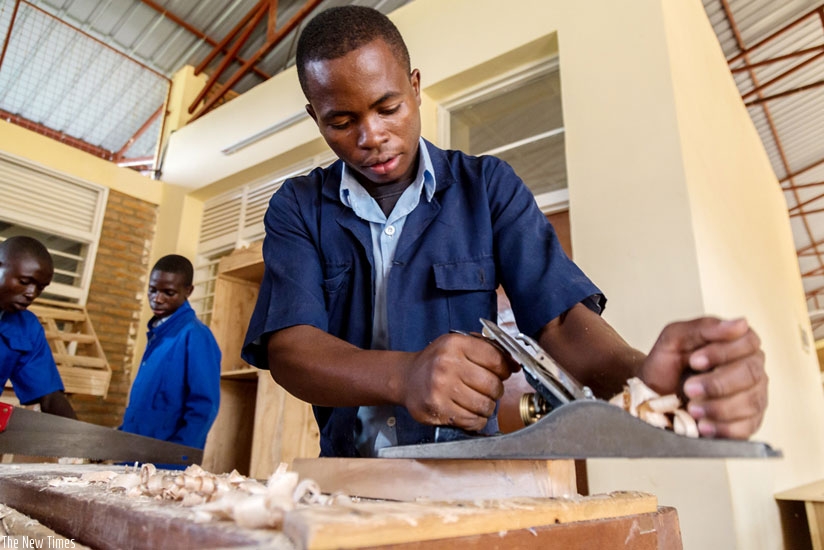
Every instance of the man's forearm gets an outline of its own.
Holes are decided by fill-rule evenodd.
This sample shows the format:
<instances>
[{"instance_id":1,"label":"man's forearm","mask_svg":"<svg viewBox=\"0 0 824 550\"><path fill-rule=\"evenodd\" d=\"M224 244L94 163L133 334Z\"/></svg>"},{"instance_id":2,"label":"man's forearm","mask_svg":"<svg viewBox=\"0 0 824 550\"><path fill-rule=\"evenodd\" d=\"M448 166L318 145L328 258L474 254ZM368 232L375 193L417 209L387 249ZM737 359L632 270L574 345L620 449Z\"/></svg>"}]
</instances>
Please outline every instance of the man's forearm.
<instances>
[{"instance_id":1,"label":"man's forearm","mask_svg":"<svg viewBox=\"0 0 824 550\"><path fill-rule=\"evenodd\" d=\"M275 381L296 397L315 405L340 407L365 405L402 404L402 376L412 354L401 352L373 350L363 350L314 327L299 325L272 333L268 343L268 355L270 371Z\"/></svg>"},{"instance_id":2,"label":"man's forearm","mask_svg":"<svg viewBox=\"0 0 824 550\"><path fill-rule=\"evenodd\" d=\"M621 337L602 317L580 303L567 312L546 325L539 335L538 341L554 359L582 383L590 387L598 397L608 398L620 391L627 379L637 375L646 355L628 345Z\"/></svg>"}]
</instances>

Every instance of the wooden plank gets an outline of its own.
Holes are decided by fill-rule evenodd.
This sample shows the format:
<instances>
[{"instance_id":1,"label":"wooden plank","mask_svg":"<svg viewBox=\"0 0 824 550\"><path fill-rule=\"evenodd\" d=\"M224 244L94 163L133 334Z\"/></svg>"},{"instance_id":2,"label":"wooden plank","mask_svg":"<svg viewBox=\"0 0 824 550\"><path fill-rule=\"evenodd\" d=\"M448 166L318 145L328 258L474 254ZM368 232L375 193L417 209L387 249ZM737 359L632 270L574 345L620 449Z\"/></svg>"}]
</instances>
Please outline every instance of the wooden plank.
<instances>
[{"instance_id":1,"label":"wooden plank","mask_svg":"<svg viewBox=\"0 0 824 550\"><path fill-rule=\"evenodd\" d=\"M69 355L61 353L54 353L55 363L73 366L77 366L100 369L105 369L108 365L108 364L105 358L74 355Z\"/></svg>"},{"instance_id":2,"label":"wooden plank","mask_svg":"<svg viewBox=\"0 0 824 550\"><path fill-rule=\"evenodd\" d=\"M290 464L297 458L317 457L319 453L319 431L315 422L311 405L296 398L274 382L269 372L260 370L259 375L250 475L261 480L270 476L281 462Z\"/></svg>"},{"instance_id":3,"label":"wooden plank","mask_svg":"<svg viewBox=\"0 0 824 550\"><path fill-rule=\"evenodd\" d=\"M495 549L518 550L598 550L602 549L641 550L683 550L679 523L676 509L669 507L659 507L658 512L546 526L537 526L526 529L507 530L501 532L427 541L412 542L395 545L380 545L381 550L440 550L446 548L458 548L462 550L484 550Z\"/></svg>"},{"instance_id":4,"label":"wooden plank","mask_svg":"<svg viewBox=\"0 0 824 550\"><path fill-rule=\"evenodd\" d=\"M824 480L819 480L814 482L780 492L775 494L774 498L778 500L815 501L820 502L824 502Z\"/></svg>"},{"instance_id":5,"label":"wooden plank","mask_svg":"<svg viewBox=\"0 0 824 550\"><path fill-rule=\"evenodd\" d=\"M317 458L313 459L295 459L291 468L302 477L314 479L325 493L342 492L346 494L367 498L413 501L421 499L436 500L466 500L496 498L529 497L537 498L577 495L576 489L574 460L437 460Z\"/></svg>"},{"instance_id":6,"label":"wooden plank","mask_svg":"<svg viewBox=\"0 0 824 550\"><path fill-rule=\"evenodd\" d=\"M105 396L107 392L111 377L111 372L107 370L96 370L62 366L58 365L59 370L65 387L73 389L71 393L79 393L106 397Z\"/></svg>"},{"instance_id":7,"label":"wooden plank","mask_svg":"<svg viewBox=\"0 0 824 550\"><path fill-rule=\"evenodd\" d=\"M448 503L405 502L401 503L363 502L325 507L300 508L288 513L285 518L283 530L299 547L309 549L356 548L487 534L552 525L657 512L657 498L649 494L625 492L586 497L541 499L529 498ZM589 546L600 549L605 546Z\"/></svg>"},{"instance_id":8,"label":"wooden plank","mask_svg":"<svg viewBox=\"0 0 824 550\"><path fill-rule=\"evenodd\" d=\"M279 447L283 436L282 432L284 404L286 396L286 391L275 383L269 372L262 371L258 374L257 393L257 402L254 417L254 424L251 454L250 476L259 479L265 479L273 472L280 460L280 451Z\"/></svg>"},{"instance_id":9,"label":"wooden plank","mask_svg":"<svg viewBox=\"0 0 824 550\"><path fill-rule=\"evenodd\" d=\"M8 506L0 505L0 517L2 521L0 525L0 535L3 548L60 548L78 550L91 550L90 548L62 536L33 519Z\"/></svg>"},{"instance_id":10,"label":"wooden plank","mask_svg":"<svg viewBox=\"0 0 824 550\"><path fill-rule=\"evenodd\" d=\"M13 465L0 465L0 501L24 514L30 516L63 536L100 550L115 549L119 550L165 548L232 548L239 547L293 550L295 546L279 531L244 529L231 522L200 523L193 510L182 506L178 503L147 498L131 498L109 491L102 485L51 487L47 483L62 476L79 477L84 473L97 470L112 470L111 466L86 465L17 464Z\"/></svg>"},{"instance_id":11,"label":"wooden plank","mask_svg":"<svg viewBox=\"0 0 824 550\"><path fill-rule=\"evenodd\" d=\"M256 399L256 381L241 380L220 380L220 405L218 414L209 432L204 450L203 468L214 473L228 473L235 469L243 475L249 475L253 430L253 424L250 420L254 418Z\"/></svg>"},{"instance_id":12,"label":"wooden plank","mask_svg":"<svg viewBox=\"0 0 824 550\"><path fill-rule=\"evenodd\" d=\"M239 280L233 280L219 275L215 283L215 298L210 328L221 350L221 372L228 372L233 370L249 368L248 364L240 358L240 354L246 331L255 305L259 287L258 283Z\"/></svg>"},{"instance_id":13,"label":"wooden plank","mask_svg":"<svg viewBox=\"0 0 824 550\"><path fill-rule=\"evenodd\" d=\"M36 302L29 307L29 310L39 316L48 317L60 321L82 322L86 317L86 313L81 310L63 310L55 308L38 306Z\"/></svg>"},{"instance_id":14,"label":"wooden plank","mask_svg":"<svg viewBox=\"0 0 824 550\"><path fill-rule=\"evenodd\" d=\"M230 254L221 259L218 266L218 272L224 274L248 280L259 284L263 277L264 267L262 252L262 241L257 241L244 248L237 249Z\"/></svg>"},{"instance_id":15,"label":"wooden plank","mask_svg":"<svg viewBox=\"0 0 824 550\"><path fill-rule=\"evenodd\" d=\"M293 396L284 390L283 413L280 430L281 436L277 442L275 449L280 462L291 464L297 459L318 457L320 453L320 433L310 404L303 401Z\"/></svg>"},{"instance_id":16,"label":"wooden plank","mask_svg":"<svg viewBox=\"0 0 824 550\"><path fill-rule=\"evenodd\" d=\"M56 330L47 330L45 333L47 339L61 339L65 342L75 342L87 344L95 342L95 338L93 335L77 333L67 333L54 329Z\"/></svg>"},{"instance_id":17,"label":"wooden plank","mask_svg":"<svg viewBox=\"0 0 824 550\"><path fill-rule=\"evenodd\" d=\"M824 550L824 502L812 501L805 501L805 506L813 550Z\"/></svg>"}]
</instances>

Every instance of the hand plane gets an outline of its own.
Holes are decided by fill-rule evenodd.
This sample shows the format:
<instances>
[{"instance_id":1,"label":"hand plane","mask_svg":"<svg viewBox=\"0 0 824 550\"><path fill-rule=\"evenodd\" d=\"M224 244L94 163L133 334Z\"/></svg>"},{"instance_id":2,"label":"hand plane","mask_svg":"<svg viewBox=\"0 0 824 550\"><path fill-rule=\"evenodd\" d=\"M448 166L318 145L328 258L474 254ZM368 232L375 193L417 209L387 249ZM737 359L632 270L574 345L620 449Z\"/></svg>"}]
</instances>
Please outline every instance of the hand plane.
<instances>
[{"instance_id":1,"label":"hand plane","mask_svg":"<svg viewBox=\"0 0 824 550\"><path fill-rule=\"evenodd\" d=\"M521 400L521 416L527 426L512 433L489 436L455 435L457 430L450 428L437 428L449 432L449 437L436 437L436 442L383 448L377 452L380 458L449 459L575 459L621 457L626 458L766 458L782 456L781 452L762 442L721 439L691 438L648 424L616 406L595 397L590 389L579 382L551 358L534 339L522 334L511 335L489 320L481 319L483 337L511 356L522 367L526 379L535 390L535 394L525 394Z\"/></svg>"}]
</instances>

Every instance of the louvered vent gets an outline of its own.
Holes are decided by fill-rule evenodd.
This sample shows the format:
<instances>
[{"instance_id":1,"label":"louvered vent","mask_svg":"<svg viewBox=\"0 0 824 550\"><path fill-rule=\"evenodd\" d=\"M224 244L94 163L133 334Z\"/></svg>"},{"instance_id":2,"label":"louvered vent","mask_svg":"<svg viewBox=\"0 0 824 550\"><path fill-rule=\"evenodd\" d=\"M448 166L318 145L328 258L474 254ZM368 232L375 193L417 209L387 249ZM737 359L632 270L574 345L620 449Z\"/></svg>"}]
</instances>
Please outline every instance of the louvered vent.
<instances>
[{"instance_id":1,"label":"louvered vent","mask_svg":"<svg viewBox=\"0 0 824 550\"><path fill-rule=\"evenodd\" d=\"M59 173L49 171L10 156L0 155L0 217L14 223L47 230L59 229L61 233L73 236L87 242L94 240L96 227L97 216L101 208L101 199L106 199L100 187L67 178Z\"/></svg>"}]
</instances>

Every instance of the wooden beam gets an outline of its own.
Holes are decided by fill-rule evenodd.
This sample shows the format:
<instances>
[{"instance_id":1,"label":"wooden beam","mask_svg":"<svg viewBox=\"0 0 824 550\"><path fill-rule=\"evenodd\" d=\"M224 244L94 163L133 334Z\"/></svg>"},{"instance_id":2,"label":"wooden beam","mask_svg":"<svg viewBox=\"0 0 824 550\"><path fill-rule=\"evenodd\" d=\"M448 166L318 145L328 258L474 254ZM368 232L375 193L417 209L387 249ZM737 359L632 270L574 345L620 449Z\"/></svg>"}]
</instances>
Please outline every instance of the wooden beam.
<instances>
[{"instance_id":1,"label":"wooden beam","mask_svg":"<svg viewBox=\"0 0 824 550\"><path fill-rule=\"evenodd\" d=\"M285 516L283 532L302 549L358 548L444 539L483 534L493 534L531 528L653 513L657 512L657 500L655 496L632 492L567 499L548 499L524 498L465 502L357 502L342 506L312 507L294 510ZM604 547L588 546L585 541L579 548L619 548L614 543ZM629 538L623 533L622 543Z\"/></svg>"},{"instance_id":2,"label":"wooden beam","mask_svg":"<svg viewBox=\"0 0 824 550\"><path fill-rule=\"evenodd\" d=\"M346 494L365 498L388 499L404 501L427 500L467 500L491 498L531 497L542 498L577 495L574 460L471 460L467 459L439 460L317 458L293 460L292 469L302 477L315 479L324 493L342 492Z\"/></svg>"}]
</instances>

